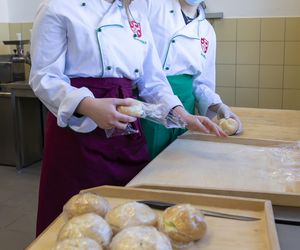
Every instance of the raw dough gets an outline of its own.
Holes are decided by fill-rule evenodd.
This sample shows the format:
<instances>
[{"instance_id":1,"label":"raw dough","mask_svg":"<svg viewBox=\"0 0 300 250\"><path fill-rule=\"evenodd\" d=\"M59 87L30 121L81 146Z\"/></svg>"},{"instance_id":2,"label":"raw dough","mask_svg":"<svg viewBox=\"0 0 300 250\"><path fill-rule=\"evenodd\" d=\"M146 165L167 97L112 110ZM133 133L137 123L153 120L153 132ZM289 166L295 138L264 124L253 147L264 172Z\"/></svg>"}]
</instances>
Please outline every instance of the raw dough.
<instances>
[{"instance_id":1,"label":"raw dough","mask_svg":"<svg viewBox=\"0 0 300 250\"><path fill-rule=\"evenodd\" d=\"M236 120L235 122L235 120L231 118L225 119L224 118L219 120L219 125L227 135L234 135L238 129L238 124Z\"/></svg>"}]
</instances>

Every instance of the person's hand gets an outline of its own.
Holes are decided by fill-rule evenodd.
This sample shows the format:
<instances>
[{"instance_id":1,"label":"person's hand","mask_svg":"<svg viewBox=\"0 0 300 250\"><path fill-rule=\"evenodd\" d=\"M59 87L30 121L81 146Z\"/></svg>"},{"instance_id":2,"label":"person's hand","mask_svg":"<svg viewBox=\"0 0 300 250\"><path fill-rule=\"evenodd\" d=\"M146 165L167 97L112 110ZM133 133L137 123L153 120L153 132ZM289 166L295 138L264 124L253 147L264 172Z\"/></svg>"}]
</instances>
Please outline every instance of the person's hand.
<instances>
[{"instance_id":1,"label":"person's hand","mask_svg":"<svg viewBox=\"0 0 300 250\"><path fill-rule=\"evenodd\" d=\"M130 98L123 99L113 98L97 98L87 97L82 100L78 106L76 112L83 115L90 117L100 128L104 129L117 128L122 129L126 129L128 123L136 121L136 118L118 112L116 108L120 105L125 106L130 106L135 104L135 100Z\"/></svg>"},{"instance_id":2,"label":"person's hand","mask_svg":"<svg viewBox=\"0 0 300 250\"><path fill-rule=\"evenodd\" d=\"M209 118L202 116L191 115L184 110L183 107L179 106L174 109L173 112L181 116L183 120L187 123L187 129L204 133L213 133L218 136L221 137L227 137L227 134L216 124L209 119Z\"/></svg>"},{"instance_id":3,"label":"person's hand","mask_svg":"<svg viewBox=\"0 0 300 250\"><path fill-rule=\"evenodd\" d=\"M218 119L226 118L225 119L231 118L235 120L238 124L238 128L236 134L239 134L243 132L242 124L238 116L234 113L231 110L228 106L222 103L223 104L220 104L216 111Z\"/></svg>"}]
</instances>

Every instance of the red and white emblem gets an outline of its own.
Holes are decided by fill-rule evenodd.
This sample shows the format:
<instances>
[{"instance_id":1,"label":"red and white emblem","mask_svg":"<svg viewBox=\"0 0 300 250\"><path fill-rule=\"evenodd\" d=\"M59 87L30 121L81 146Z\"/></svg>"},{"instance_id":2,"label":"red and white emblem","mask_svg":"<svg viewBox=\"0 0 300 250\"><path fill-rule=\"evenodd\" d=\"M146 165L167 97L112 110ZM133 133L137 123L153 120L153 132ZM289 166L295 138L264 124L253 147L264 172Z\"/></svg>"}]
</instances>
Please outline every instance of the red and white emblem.
<instances>
[{"instance_id":1,"label":"red and white emblem","mask_svg":"<svg viewBox=\"0 0 300 250\"><path fill-rule=\"evenodd\" d=\"M137 22L134 20L133 20L129 22L131 30L132 30L135 35L139 38L143 35L142 34L141 24Z\"/></svg>"},{"instance_id":2,"label":"red and white emblem","mask_svg":"<svg viewBox=\"0 0 300 250\"><path fill-rule=\"evenodd\" d=\"M209 46L209 41L206 39L205 38L201 38L201 47L203 52L206 53L207 53Z\"/></svg>"}]
</instances>

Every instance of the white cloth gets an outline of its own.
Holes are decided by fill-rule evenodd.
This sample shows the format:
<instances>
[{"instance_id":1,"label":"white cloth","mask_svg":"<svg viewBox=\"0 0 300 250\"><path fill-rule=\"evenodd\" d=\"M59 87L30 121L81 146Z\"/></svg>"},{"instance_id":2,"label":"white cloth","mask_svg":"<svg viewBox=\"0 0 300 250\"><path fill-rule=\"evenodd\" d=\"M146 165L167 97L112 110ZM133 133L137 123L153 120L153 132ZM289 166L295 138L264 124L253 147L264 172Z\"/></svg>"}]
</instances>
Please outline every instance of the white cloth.
<instances>
[{"instance_id":1,"label":"white cloth","mask_svg":"<svg viewBox=\"0 0 300 250\"><path fill-rule=\"evenodd\" d=\"M118 0L111 4L101 0L88 0L85 5L80 1L45 0L40 6L34 24L32 33L31 46L32 65L30 77L30 84L34 92L52 113L57 117L58 125L62 127L68 126L79 132L89 132L97 127L96 123L87 117L76 118L73 114L82 99L89 96L93 97L91 91L86 88L75 88L70 85L70 78L81 77L106 77L127 78L133 80L133 85L139 89L140 97L150 103L165 103L170 109L177 105L182 105L178 98L174 95L160 65L160 61L155 47L147 18L131 8L132 15L141 25L142 37L135 37L130 27L122 1Z\"/></svg>"},{"instance_id":2,"label":"white cloth","mask_svg":"<svg viewBox=\"0 0 300 250\"><path fill-rule=\"evenodd\" d=\"M222 103L222 101L218 94L215 93L215 69L216 47L216 36L213 28L210 23L206 20L204 10L199 5L199 16L186 26L183 18L180 5L178 0L165 0L161 1L155 0L135 0L134 3L138 9L148 13L150 25L152 30L155 43L166 75L171 75L188 74L194 76L193 85L194 94L197 102L198 111L202 115L206 115L210 117L213 115L208 109L210 105Z\"/></svg>"}]
</instances>

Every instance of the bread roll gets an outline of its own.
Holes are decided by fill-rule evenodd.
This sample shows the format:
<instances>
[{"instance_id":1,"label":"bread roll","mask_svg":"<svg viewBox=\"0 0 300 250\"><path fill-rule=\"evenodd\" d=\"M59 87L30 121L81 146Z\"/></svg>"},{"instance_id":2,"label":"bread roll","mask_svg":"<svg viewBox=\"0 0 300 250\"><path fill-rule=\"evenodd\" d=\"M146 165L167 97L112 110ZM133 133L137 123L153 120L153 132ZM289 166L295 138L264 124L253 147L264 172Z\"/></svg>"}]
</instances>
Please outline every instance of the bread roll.
<instances>
[{"instance_id":1,"label":"bread roll","mask_svg":"<svg viewBox=\"0 0 300 250\"><path fill-rule=\"evenodd\" d=\"M132 226L137 226L141 225L150 226L156 225L157 221L157 216L155 212L151 208L144 204L136 202L130 202L118 206L114 208L108 212L105 218L112 228L114 233L118 232L124 228Z\"/></svg>"},{"instance_id":2,"label":"bread roll","mask_svg":"<svg viewBox=\"0 0 300 250\"><path fill-rule=\"evenodd\" d=\"M128 115L141 118L142 116L143 118L144 114L142 103L137 101L135 105L129 106L118 106L117 108L118 112Z\"/></svg>"},{"instance_id":3,"label":"bread roll","mask_svg":"<svg viewBox=\"0 0 300 250\"><path fill-rule=\"evenodd\" d=\"M158 231L153 227L143 226L138 226L134 227L125 228L114 237L110 246L110 250L173 250L169 239L162 233Z\"/></svg>"},{"instance_id":4,"label":"bread roll","mask_svg":"<svg viewBox=\"0 0 300 250\"><path fill-rule=\"evenodd\" d=\"M162 214L158 222L159 226L159 230L166 234L171 239L173 246L179 248L180 246L184 246L188 244L193 241L199 240L203 237L206 231L207 226L205 221L204 216L200 210L188 204L180 204L182 205L177 205L166 209Z\"/></svg>"},{"instance_id":5,"label":"bread roll","mask_svg":"<svg viewBox=\"0 0 300 250\"><path fill-rule=\"evenodd\" d=\"M81 193L74 196L65 204L63 209L64 213L68 219L72 218L72 217L87 213L95 213L99 215L100 216L104 217L106 214L110 209L111 208L109 202L104 198L95 194L88 192L86 193Z\"/></svg>"},{"instance_id":6,"label":"bread roll","mask_svg":"<svg viewBox=\"0 0 300 250\"><path fill-rule=\"evenodd\" d=\"M225 119L224 118L219 120L219 125L227 135L233 135L237 132L238 128L238 122L235 120L231 118Z\"/></svg>"},{"instance_id":7,"label":"bread roll","mask_svg":"<svg viewBox=\"0 0 300 250\"><path fill-rule=\"evenodd\" d=\"M87 238L78 238L76 239L66 239L57 243L52 249L53 250L102 250L103 248L94 240Z\"/></svg>"},{"instance_id":8,"label":"bread roll","mask_svg":"<svg viewBox=\"0 0 300 250\"><path fill-rule=\"evenodd\" d=\"M58 235L58 242L66 239L79 238L84 238L84 237L92 239L96 241L99 245L103 247L107 247L111 239L112 235L111 229L108 224L103 218L96 214L92 213L88 213L72 218L63 226Z\"/></svg>"}]
</instances>

